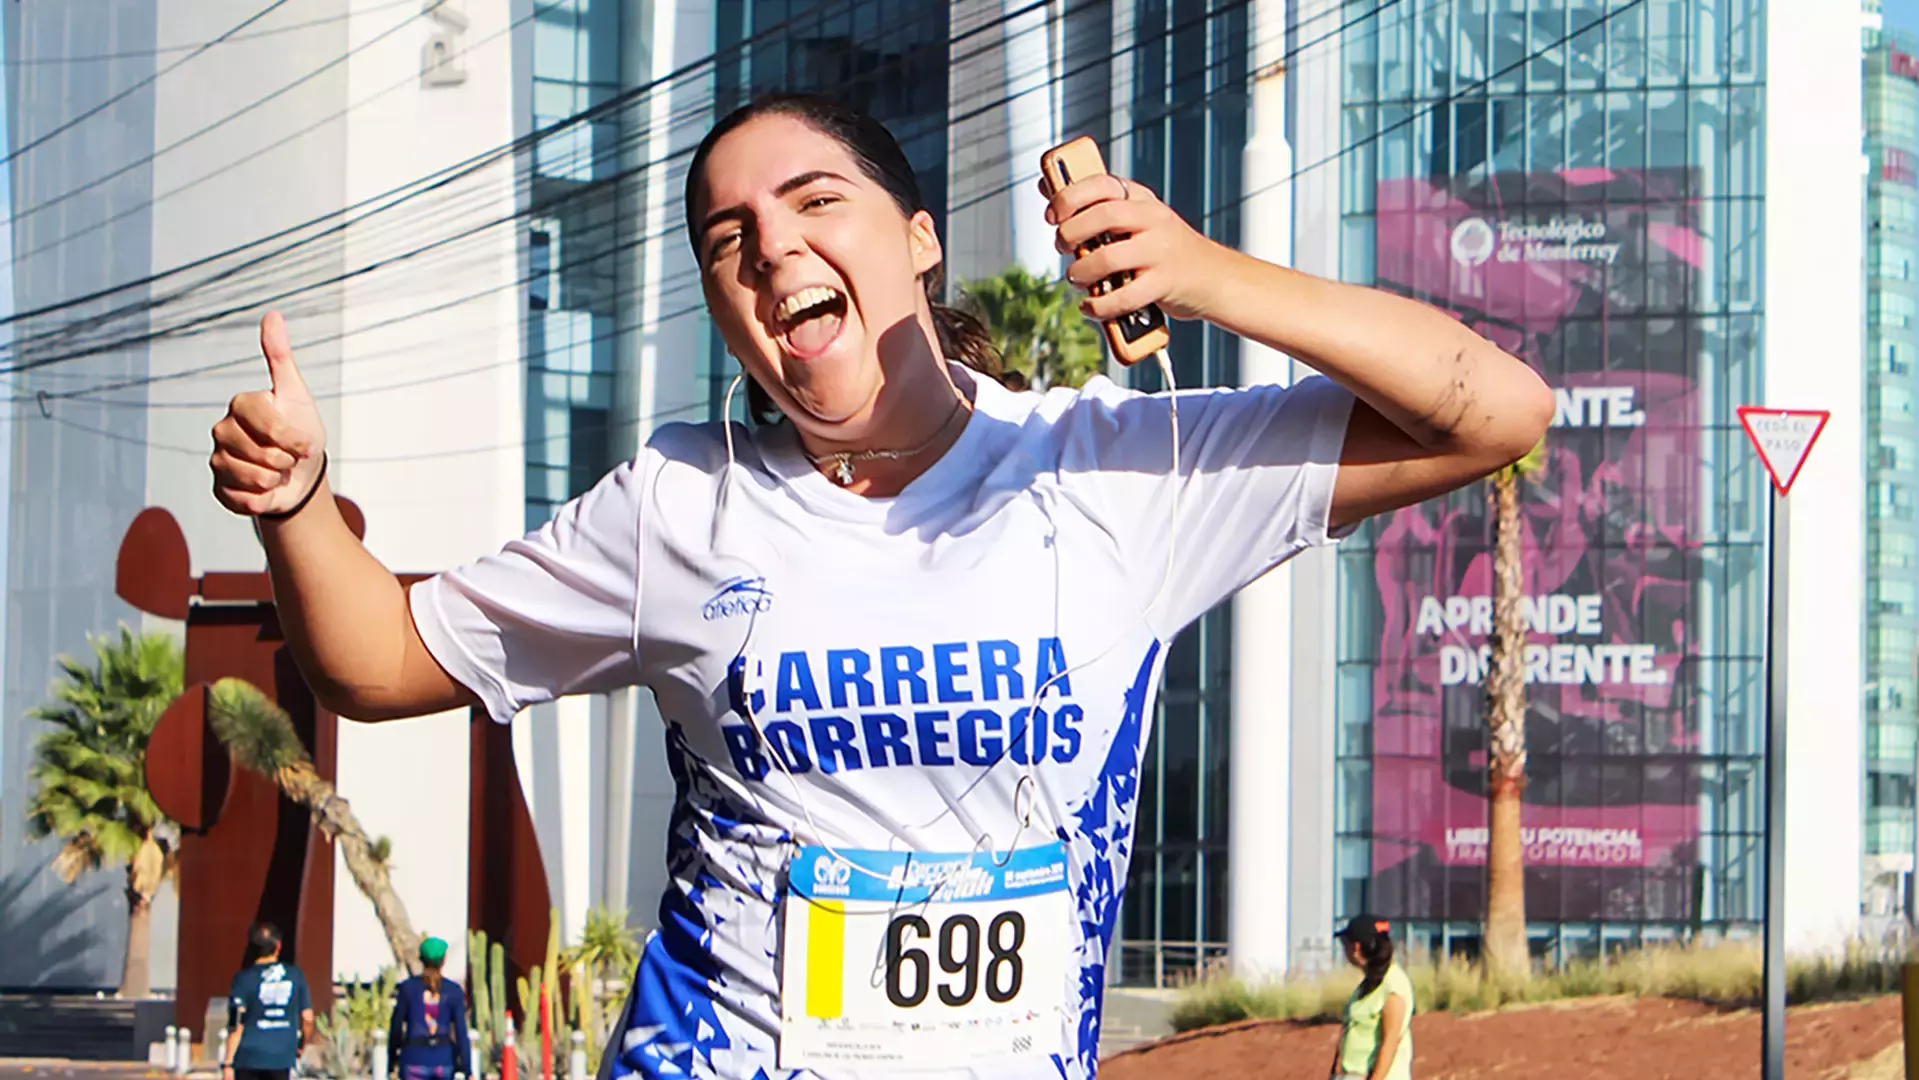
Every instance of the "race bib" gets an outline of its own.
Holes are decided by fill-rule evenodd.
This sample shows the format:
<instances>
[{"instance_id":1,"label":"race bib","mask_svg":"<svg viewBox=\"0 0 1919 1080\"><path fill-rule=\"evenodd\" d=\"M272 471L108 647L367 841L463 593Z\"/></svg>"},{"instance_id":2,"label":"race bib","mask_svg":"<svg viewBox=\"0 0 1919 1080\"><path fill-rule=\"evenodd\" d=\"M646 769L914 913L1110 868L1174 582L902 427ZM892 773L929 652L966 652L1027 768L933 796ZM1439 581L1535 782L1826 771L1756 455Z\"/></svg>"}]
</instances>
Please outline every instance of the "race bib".
<instances>
[{"instance_id":1,"label":"race bib","mask_svg":"<svg viewBox=\"0 0 1919 1080\"><path fill-rule=\"evenodd\" d=\"M952 1068L1017 1058L1044 1058L1059 1050L1063 1033L1068 958L1077 939L1061 843L1016 850L1002 867L993 855L841 851L804 846L792 864L782 925L780 1068L881 1066L893 1070Z\"/></svg>"}]
</instances>

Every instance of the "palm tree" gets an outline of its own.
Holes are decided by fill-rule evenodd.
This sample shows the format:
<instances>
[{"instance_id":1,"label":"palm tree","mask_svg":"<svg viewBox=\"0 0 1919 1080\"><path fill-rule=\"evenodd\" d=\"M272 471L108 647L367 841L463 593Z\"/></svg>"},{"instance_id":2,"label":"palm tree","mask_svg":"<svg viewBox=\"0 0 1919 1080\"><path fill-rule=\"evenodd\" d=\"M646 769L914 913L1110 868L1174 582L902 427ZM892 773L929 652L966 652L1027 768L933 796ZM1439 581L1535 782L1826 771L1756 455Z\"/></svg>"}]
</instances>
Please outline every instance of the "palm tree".
<instances>
[{"instance_id":1,"label":"palm tree","mask_svg":"<svg viewBox=\"0 0 1919 1080\"><path fill-rule=\"evenodd\" d=\"M271 779L289 799L308 808L316 824L336 844L357 887L370 900L400 966L417 975L420 938L392 884L387 863L390 846L386 838L371 838L332 784L318 774L288 715L251 684L237 678L225 678L214 684L208 698L208 720L216 736L241 766Z\"/></svg>"},{"instance_id":2,"label":"palm tree","mask_svg":"<svg viewBox=\"0 0 1919 1080\"><path fill-rule=\"evenodd\" d=\"M1524 457L1492 475L1488 495L1494 510L1493 593L1492 642L1487 677L1489 753L1488 802L1487 905L1483 939L1487 968L1500 973L1521 973L1530 968L1524 893L1524 858L1521 821L1526 762L1524 731L1526 708L1525 659L1527 632L1521 600L1524 592L1522 530L1519 491L1521 479L1536 473L1545 464L1543 441Z\"/></svg>"},{"instance_id":3,"label":"palm tree","mask_svg":"<svg viewBox=\"0 0 1919 1080\"><path fill-rule=\"evenodd\" d=\"M640 957L636 936L628 925L625 910L614 911L602 906L595 906L587 914L580 942L569 951L568 963L585 965L591 977L597 980L611 979L622 984L631 977Z\"/></svg>"},{"instance_id":4,"label":"palm tree","mask_svg":"<svg viewBox=\"0 0 1919 1080\"><path fill-rule=\"evenodd\" d=\"M92 668L63 655L57 662L63 677L52 686L52 701L28 714L56 727L38 738L29 777L38 785L28 803L28 826L33 838L60 837L65 843L51 865L68 884L83 873L113 863L125 863L128 934L119 996L133 998L150 995L151 907L160 884L174 872L177 863L176 826L161 811L146 788L144 765L146 745L161 715L183 690L183 655L175 640L162 632L138 635L122 624L118 639L88 637L96 658Z\"/></svg>"},{"instance_id":5,"label":"palm tree","mask_svg":"<svg viewBox=\"0 0 1919 1080\"><path fill-rule=\"evenodd\" d=\"M1040 389L1056 386L1077 387L1104 369L1104 355L1097 330L1079 311L1076 293L1066 282L1043 279L1016 265L996 275L961 286L961 302L985 323L1007 371L1019 373Z\"/></svg>"},{"instance_id":6,"label":"palm tree","mask_svg":"<svg viewBox=\"0 0 1919 1080\"><path fill-rule=\"evenodd\" d=\"M588 911L580 942L565 953L565 966L573 975L580 1012L579 1023L588 1033L590 1058L597 1059L601 1045L609 1033L602 1028L615 1018L601 1010L602 998L626 993L640 958L636 936L627 923L625 910L612 911L602 905Z\"/></svg>"}]
</instances>

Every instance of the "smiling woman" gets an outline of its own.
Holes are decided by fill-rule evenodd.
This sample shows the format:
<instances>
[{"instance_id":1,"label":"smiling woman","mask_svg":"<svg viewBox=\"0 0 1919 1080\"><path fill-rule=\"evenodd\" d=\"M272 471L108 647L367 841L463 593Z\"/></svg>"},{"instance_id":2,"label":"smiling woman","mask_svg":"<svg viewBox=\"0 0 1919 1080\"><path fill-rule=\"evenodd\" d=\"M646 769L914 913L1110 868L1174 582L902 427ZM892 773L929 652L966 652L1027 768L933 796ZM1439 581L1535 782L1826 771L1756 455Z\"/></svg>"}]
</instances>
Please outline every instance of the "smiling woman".
<instances>
[{"instance_id":1,"label":"smiling woman","mask_svg":"<svg viewBox=\"0 0 1919 1080\"><path fill-rule=\"evenodd\" d=\"M1182 628L1300 550L1331 541L1363 517L1461 486L1517 459L1540 439L1554 398L1528 368L1430 307L1267 265L1205 239L1140 184L1092 175L1051 190L1046 215L1078 289L1121 278L1081 304L1098 321L1157 305L1171 319L1201 319L1306 361L1324 374L1291 385L1145 395L1096 377L1081 389L1017 394L996 382L982 327L935 302L943 249L900 148L876 121L818 97L776 97L722 119L697 150L687 181L688 224L710 312L758 405L759 424L672 424L549 523L491 556L404 589L348 532L325 488L325 435L275 314L262 327L273 389L239 396L215 432L215 492L231 509L259 517L285 635L322 702L345 717L398 717L474 702L503 723L534 702L637 684L655 693L678 797L667 848L671 882L601 1072L604 1077L903 1077L1086 1080L1096 1073L1103 971L1133 842L1139 775L1165 648Z\"/></svg>"},{"instance_id":2,"label":"smiling woman","mask_svg":"<svg viewBox=\"0 0 1919 1080\"><path fill-rule=\"evenodd\" d=\"M876 422L877 386L865 386L866 400L826 404L809 395L861 395L853 383L837 386L828 353L851 328L859 336L836 352L843 358L837 378L880 375L876 339L890 327L925 321L941 354L983 374L998 376L1001 365L984 327L968 313L937 303L943 252L913 171L898 145L879 122L827 99L795 94L766 100L723 119L704 139L686 176L687 233L703 272L704 295L729 349L753 377L748 387L750 414L769 421L795 404L814 420L826 420L835 408L853 411L832 419L861 428ZM808 229L821 234L810 265L783 265L769 292L751 284L768 252ZM852 285L845 277L856 269L869 280L856 311L849 310ZM930 349L912 368L936 372ZM822 443L836 441L831 430L815 430ZM768 388L766 378L784 383L785 395ZM794 360L791 373L779 355ZM770 197L755 202L755 190Z\"/></svg>"}]
</instances>

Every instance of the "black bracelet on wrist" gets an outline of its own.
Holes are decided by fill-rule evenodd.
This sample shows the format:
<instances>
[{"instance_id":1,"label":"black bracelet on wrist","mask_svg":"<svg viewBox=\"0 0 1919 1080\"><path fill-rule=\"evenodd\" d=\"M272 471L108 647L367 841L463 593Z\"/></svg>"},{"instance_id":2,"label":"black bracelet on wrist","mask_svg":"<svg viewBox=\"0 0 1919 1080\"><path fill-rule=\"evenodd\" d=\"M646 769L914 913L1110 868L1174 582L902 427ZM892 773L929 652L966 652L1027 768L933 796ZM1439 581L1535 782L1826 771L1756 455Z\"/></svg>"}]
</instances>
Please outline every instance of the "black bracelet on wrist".
<instances>
[{"instance_id":1,"label":"black bracelet on wrist","mask_svg":"<svg viewBox=\"0 0 1919 1080\"><path fill-rule=\"evenodd\" d=\"M284 520L292 517L305 508L315 496L325 480L327 473L328 462L327 455L323 452L321 469L311 487L301 500L289 509L281 512L261 513L255 516L263 520Z\"/></svg>"}]
</instances>

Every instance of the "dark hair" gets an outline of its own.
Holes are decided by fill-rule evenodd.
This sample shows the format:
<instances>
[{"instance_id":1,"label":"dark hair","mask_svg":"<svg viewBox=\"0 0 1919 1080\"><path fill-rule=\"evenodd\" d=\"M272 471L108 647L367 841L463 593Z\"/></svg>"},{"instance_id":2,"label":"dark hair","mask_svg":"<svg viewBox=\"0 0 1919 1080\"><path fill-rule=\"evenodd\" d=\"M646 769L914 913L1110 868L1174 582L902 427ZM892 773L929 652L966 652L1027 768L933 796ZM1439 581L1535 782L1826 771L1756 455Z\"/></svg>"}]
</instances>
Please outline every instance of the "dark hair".
<instances>
[{"instance_id":1,"label":"dark hair","mask_svg":"<svg viewBox=\"0 0 1919 1080\"><path fill-rule=\"evenodd\" d=\"M1378 935L1370 942L1356 942L1363 962L1363 978L1355 993L1356 997L1363 998L1378 988L1392 964L1395 950L1393 940L1383 933Z\"/></svg>"},{"instance_id":2,"label":"dark hair","mask_svg":"<svg viewBox=\"0 0 1919 1080\"><path fill-rule=\"evenodd\" d=\"M699 261L699 238L696 233L697 194L709 152L723 137L756 117L771 115L792 117L841 144L855 160L865 175L889 194L902 214L909 216L926 207L914 170L897 141L878 120L825 95L784 93L764 96L734 110L718 122L700 142L686 174L684 200L689 240ZM997 380L1002 362L983 324L972 314L940 303L941 271L937 267L922 277L942 355ZM779 415L769 396L750 377L747 381L749 416L767 423Z\"/></svg>"},{"instance_id":3,"label":"dark hair","mask_svg":"<svg viewBox=\"0 0 1919 1080\"><path fill-rule=\"evenodd\" d=\"M247 954L249 963L256 962L261 958L277 952L283 943L281 933L273 923L264 921L254 923L248 933Z\"/></svg>"},{"instance_id":4,"label":"dark hair","mask_svg":"<svg viewBox=\"0 0 1919 1080\"><path fill-rule=\"evenodd\" d=\"M436 964L427 964L423 963L422 978L431 992L437 995L441 993L442 975L441 966Z\"/></svg>"}]
</instances>

